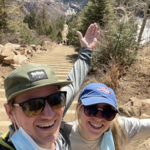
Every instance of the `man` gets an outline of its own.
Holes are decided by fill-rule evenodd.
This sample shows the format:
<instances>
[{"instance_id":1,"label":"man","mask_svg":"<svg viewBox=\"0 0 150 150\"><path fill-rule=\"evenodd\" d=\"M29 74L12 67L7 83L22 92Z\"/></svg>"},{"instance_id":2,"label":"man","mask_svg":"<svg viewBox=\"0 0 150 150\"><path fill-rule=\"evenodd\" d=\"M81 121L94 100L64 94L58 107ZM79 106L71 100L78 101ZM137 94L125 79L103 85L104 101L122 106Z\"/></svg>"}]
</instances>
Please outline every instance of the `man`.
<instances>
[{"instance_id":1,"label":"man","mask_svg":"<svg viewBox=\"0 0 150 150\"><path fill-rule=\"evenodd\" d=\"M67 110L71 104L74 98L77 94L81 86L88 71L90 65L91 59L91 54L97 43L97 39L99 35L96 24L91 24L88 29L84 38L83 38L81 32L76 32L78 33L82 49L77 60L67 78L66 81L58 81L58 80L53 69L47 65L35 64L29 64L21 67L11 72L5 79L4 84L6 94L7 102L4 106L7 114L12 121L12 125L9 127L10 131L4 138L0 140L0 150L16 149L19 150L25 149L28 150L42 150L49 149L53 150L70 149L67 145L66 141L59 132L61 121Z\"/></svg>"}]
</instances>

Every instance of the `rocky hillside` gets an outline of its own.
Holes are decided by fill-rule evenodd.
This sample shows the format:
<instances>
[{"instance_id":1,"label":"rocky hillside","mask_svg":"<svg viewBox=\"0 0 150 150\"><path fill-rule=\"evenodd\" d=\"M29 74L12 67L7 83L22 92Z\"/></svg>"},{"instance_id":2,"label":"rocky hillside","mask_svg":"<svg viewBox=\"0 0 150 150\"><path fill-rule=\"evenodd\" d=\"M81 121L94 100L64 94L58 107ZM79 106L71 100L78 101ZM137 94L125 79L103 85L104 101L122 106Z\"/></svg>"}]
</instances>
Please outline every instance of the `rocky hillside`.
<instances>
[{"instance_id":1,"label":"rocky hillside","mask_svg":"<svg viewBox=\"0 0 150 150\"><path fill-rule=\"evenodd\" d=\"M24 16L29 13L34 9L34 10L39 11L43 6L43 5L47 6L47 9L50 17L54 18L58 18L60 16L71 15L75 13L80 11L84 6L86 6L88 1L86 0L79 0L81 1L77 0L24 0L23 4L24 6L23 10ZM15 4L20 5L22 2L22 0L8 0L8 4L9 6Z\"/></svg>"}]
</instances>

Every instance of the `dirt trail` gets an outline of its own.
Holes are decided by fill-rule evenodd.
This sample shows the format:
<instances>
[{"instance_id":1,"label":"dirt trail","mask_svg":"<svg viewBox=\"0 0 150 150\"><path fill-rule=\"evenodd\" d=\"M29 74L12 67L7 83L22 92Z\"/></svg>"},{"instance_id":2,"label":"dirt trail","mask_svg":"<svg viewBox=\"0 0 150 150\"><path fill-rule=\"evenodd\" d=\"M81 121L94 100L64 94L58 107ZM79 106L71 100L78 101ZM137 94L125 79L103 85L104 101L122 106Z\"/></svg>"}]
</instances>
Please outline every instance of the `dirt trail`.
<instances>
[{"instance_id":1,"label":"dirt trail","mask_svg":"<svg viewBox=\"0 0 150 150\"><path fill-rule=\"evenodd\" d=\"M65 80L73 65L77 58L78 54L78 53L73 50L75 49L69 46L59 45L56 48L47 53L43 53L35 57L30 60L30 63L41 63L46 64L50 66L54 69L57 76L59 80ZM3 105L6 101L4 90L3 88L0 88L0 133L4 133L4 132L8 131L8 127L11 123L8 118L4 109ZM76 117L74 117L74 112L73 107L74 109L75 102L74 102L67 113L65 117L65 120L68 121L73 121L71 120ZM1 72L0 75L6 76L6 75L13 70L8 67L5 66L0 68ZM2 73L4 74L1 74Z\"/></svg>"}]
</instances>

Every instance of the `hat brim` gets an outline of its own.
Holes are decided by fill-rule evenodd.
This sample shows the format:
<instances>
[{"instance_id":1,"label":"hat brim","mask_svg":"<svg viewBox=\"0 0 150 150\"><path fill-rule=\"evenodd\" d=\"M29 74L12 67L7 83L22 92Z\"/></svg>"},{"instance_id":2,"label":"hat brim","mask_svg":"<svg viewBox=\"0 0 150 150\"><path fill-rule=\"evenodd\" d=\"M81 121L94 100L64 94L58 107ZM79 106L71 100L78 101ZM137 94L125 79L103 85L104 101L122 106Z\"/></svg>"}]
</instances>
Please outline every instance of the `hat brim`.
<instances>
[{"instance_id":1,"label":"hat brim","mask_svg":"<svg viewBox=\"0 0 150 150\"><path fill-rule=\"evenodd\" d=\"M104 97L98 96L100 97L88 97L81 99L82 104L86 106L91 105L102 103L111 105L120 115L121 113L120 112L115 105L111 100Z\"/></svg>"},{"instance_id":2,"label":"hat brim","mask_svg":"<svg viewBox=\"0 0 150 150\"><path fill-rule=\"evenodd\" d=\"M28 88L25 89L14 93L15 94L10 95L10 96L7 101L8 101L23 93L28 91L34 89L46 86L51 85L55 85L60 87L61 88L68 85L72 83L74 81L57 81L59 82L51 83L39 84L39 85Z\"/></svg>"}]
</instances>

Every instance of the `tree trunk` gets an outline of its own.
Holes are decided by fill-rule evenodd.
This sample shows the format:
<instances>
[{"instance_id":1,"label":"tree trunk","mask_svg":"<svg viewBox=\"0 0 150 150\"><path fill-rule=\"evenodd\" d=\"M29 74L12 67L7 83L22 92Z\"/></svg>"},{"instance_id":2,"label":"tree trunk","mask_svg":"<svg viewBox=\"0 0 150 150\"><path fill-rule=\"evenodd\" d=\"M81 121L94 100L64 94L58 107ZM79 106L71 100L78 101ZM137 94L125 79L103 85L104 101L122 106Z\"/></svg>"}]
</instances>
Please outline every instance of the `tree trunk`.
<instances>
[{"instance_id":1,"label":"tree trunk","mask_svg":"<svg viewBox=\"0 0 150 150\"><path fill-rule=\"evenodd\" d=\"M149 0L146 0L146 4L144 12L144 17L140 31L138 39L138 46L140 43L141 39L145 26L147 19L147 14L149 2Z\"/></svg>"}]
</instances>

